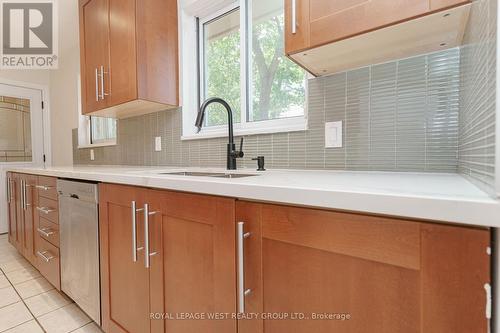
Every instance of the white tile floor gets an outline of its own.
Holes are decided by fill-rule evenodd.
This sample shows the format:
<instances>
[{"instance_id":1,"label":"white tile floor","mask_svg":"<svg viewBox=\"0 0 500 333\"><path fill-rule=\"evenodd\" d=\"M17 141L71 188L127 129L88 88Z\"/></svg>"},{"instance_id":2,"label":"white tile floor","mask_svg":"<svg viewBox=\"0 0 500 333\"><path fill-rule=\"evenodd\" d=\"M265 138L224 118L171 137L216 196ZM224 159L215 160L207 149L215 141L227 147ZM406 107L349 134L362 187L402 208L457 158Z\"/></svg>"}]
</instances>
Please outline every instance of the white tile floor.
<instances>
[{"instance_id":1,"label":"white tile floor","mask_svg":"<svg viewBox=\"0 0 500 333\"><path fill-rule=\"evenodd\" d=\"M102 332L97 325L76 306L71 299L59 292L34 269L29 262L22 258L14 247L8 243L7 235L0 235L0 332L11 333L37 333L41 332L54 333L98 333Z\"/></svg>"}]
</instances>

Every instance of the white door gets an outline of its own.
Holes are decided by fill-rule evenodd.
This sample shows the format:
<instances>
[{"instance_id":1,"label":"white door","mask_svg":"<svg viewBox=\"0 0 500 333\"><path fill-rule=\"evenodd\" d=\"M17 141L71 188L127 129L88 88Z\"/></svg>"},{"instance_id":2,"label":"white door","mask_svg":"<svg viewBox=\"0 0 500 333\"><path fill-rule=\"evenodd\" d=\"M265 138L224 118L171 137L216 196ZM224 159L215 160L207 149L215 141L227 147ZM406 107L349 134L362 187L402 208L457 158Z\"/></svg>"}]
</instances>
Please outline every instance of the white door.
<instances>
[{"instance_id":1,"label":"white door","mask_svg":"<svg viewBox=\"0 0 500 333\"><path fill-rule=\"evenodd\" d=\"M0 234L8 232L7 207L6 186L6 168L40 167L44 167L44 137L43 126L44 122L42 104L42 90L28 88L12 85L0 83L0 184L2 191L0 191Z\"/></svg>"}]
</instances>

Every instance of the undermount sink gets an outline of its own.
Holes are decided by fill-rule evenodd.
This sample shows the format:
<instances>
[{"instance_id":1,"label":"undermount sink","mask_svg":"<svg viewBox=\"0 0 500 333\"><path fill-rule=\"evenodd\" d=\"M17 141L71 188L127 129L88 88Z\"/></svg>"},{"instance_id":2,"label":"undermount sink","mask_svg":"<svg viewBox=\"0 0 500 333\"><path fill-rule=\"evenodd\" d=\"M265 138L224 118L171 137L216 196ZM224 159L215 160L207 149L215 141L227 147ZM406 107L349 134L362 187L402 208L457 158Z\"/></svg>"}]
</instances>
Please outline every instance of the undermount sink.
<instances>
[{"instance_id":1,"label":"undermount sink","mask_svg":"<svg viewBox=\"0 0 500 333\"><path fill-rule=\"evenodd\" d=\"M188 176L207 177L226 178L230 179L235 178L242 178L256 176L258 175L253 174L245 174L231 173L209 172L194 172L183 171L179 172L164 172L159 174L162 175L169 175Z\"/></svg>"}]
</instances>

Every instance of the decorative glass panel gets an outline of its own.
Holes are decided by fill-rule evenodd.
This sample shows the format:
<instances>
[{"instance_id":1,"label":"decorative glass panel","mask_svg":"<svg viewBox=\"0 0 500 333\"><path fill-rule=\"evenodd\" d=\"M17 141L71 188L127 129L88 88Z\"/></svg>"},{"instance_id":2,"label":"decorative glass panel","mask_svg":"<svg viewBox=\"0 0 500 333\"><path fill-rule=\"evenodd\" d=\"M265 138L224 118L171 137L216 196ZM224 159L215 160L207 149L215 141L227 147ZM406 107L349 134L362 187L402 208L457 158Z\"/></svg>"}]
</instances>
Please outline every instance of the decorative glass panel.
<instances>
[{"instance_id":1,"label":"decorative glass panel","mask_svg":"<svg viewBox=\"0 0 500 333\"><path fill-rule=\"evenodd\" d=\"M0 96L0 162L32 162L32 157L31 126L30 100L4 96Z\"/></svg>"}]
</instances>

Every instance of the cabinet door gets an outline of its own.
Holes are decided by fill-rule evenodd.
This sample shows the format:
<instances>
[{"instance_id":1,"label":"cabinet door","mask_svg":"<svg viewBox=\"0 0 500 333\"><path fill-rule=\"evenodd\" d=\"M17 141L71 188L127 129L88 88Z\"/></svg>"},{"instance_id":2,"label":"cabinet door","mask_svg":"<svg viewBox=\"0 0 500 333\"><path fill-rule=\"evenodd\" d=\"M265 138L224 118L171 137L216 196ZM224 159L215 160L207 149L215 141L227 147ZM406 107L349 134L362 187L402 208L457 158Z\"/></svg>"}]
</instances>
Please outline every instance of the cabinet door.
<instances>
[{"instance_id":1,"label":"cabinet door","mask_svg":"<svg viewBox=\"0 0 500 333\"><path fill-rule=\"evenodd\" d=\"M34 210L37 204L35 195L36 191L37 180L36 176L26 175L22 175L21 178L24 182L24 204L22 208L23 232L23 249L22 253L27 260L35 266L36 266L37 258L35 251L34 234L35 230L34 225Z\"/></svg>"},{"instance_id":2,"label":"cabinet door","mask_svg":"<svg viewBox=\"0 0 500 333\"><path fill-rule=\"evenodd\" d=\"M100 200L100 240L102 312L103 331L110 333L114 332L145 333L150 332L150 312L149 293L150 289L149 270L145 267L144 254L144 211L133 211L133 202L136 202L137 209L144 207L144 197L147 190L134 187L103 184L99 185ZM134 262L134 253L138 254Z\"/></svg>"},{"instance_id":3,"label":"cabinet door","mask_svg":"<svg viewBox=\"0 0 500 333\"><path fill-rule=\"evenodd\" d=\"M245 298L246 312L288 314L287 320L243 320L239 322L239 333L330 332L426 332L486 332L486 320L484 315L486 303L484 284L489 282L489 257L486 252L489 241L489 231L482 230L423 224L415 222L307 209L239 202L237 208L237 219L245 222L245 231L252 233L245 241L245 287L253 291ZM335 314L339 316L318 320L317 314Z\"/></svg>"},{"instance_id":4,"label":"cabinet door","mask_svg":"<svg viewBox=\"0 0 500 333\"><path fill-rule=\"evenodd\" d=\"M310 10L310 42L311 46L315 46L343 39L357 35L418 16L423 15L429 12L430 8L428 0L349 0L343 1L318 0L311 1Z\"/></svg>"},{"instance_id":5,"label":"cabinet door","mask_svg":"<svg viewBox=\"0 0 500 333\"><path fill-rule=\"evenodd\" d=\"M105 94L109 92L109 80L106 73L109 69L109 15L108 0L80 0L80 39L82 92L83 108L83 113L88 113L106 108L108 99Z\"/></svg>"},{"instance_id":6,"label":"cabinet door","mask_svg":"<svg viewBox=\"0 0 500 333\"><path fill-rule=\"evenodd\" d=\"M152 261L152 281L157 281L153 288L156 293L164 280L163 291L164 310L156 306L154 312L173 314L174 318L163 321L161 332L182 333L194 332L215 333L236 333L236 319L210 320L209 316L218 313L234 314L236 309L235 257L234 199L170 192L150 191L150 201L154 203L152 207L161 211L163 246L153 245L152 251L162 250L163 267L156 267ZM175 317L183 313L197 313L205 316L205 320L184 320ZM160 217L155 217L151 222L152 228L159 228Z\"/></svg>"},{"instance_id":7,"label":"cabinet door","mask_svg":"<svg viewBox=\"0 0 500 333\"><path fill-rule=\"evenodd\" d=\"M310 25L309 10L310 2L314 3L316 0L285 0L285 54L292 54L308 48L310 45L309 31Z\"/></svg>"},{"instance_id":8,"label":"cabinet door","mask_svg":"<svg viewBox=\"0 0 500 333\"><path fill-rule=\"evenodd\" d=\"M110 56L110 64L105 71L110 75L105 77L105 84L111 82L108 106L115 106L133 100L137 98L137 68L136 45L136 0L109 0L109 34Z\"/></svg>"}]
</instances>

